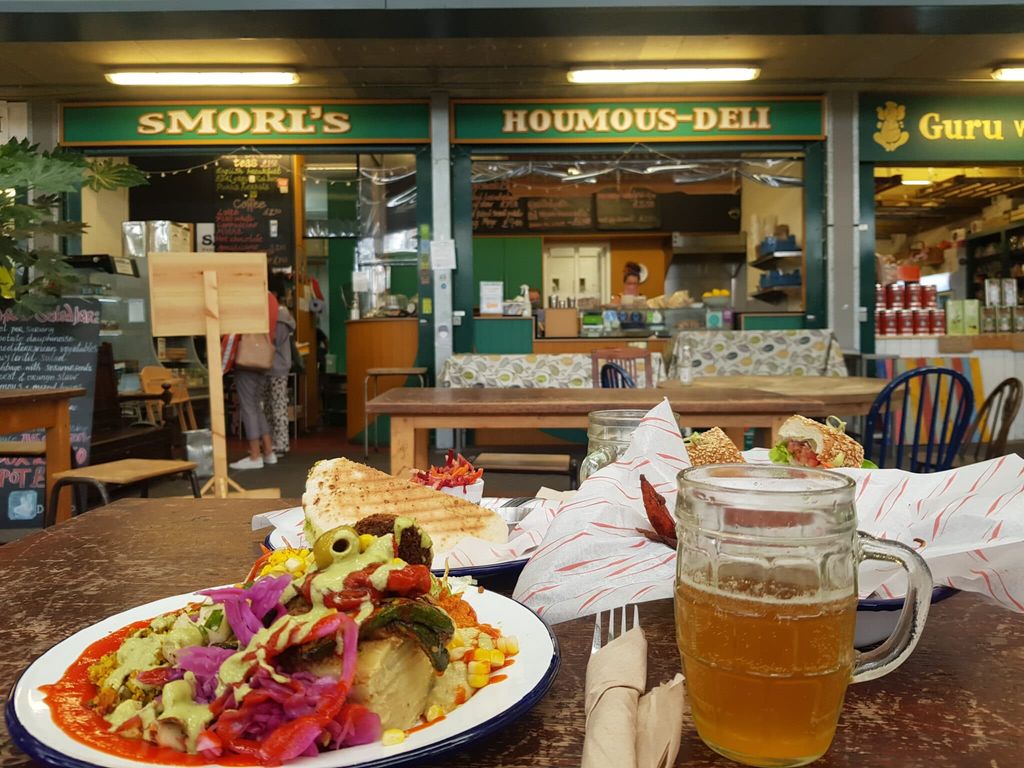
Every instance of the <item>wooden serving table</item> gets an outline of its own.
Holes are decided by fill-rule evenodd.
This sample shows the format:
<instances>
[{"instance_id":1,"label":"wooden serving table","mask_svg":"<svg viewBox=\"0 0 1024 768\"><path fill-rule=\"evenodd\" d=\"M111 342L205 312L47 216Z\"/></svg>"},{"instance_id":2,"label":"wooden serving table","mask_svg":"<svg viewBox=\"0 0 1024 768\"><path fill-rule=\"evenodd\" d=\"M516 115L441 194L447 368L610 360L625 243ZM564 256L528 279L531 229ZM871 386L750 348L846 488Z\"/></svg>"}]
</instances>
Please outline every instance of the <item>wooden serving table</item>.
<instances>
[{"instance_id":1,"label":"wooden serving table","mask_svg":"<svg viewBox=\"0 0 1024 768\"><path fill-rule=\"evenodd\" d=\"M812 397L833 410L828 413L803 413L808 416L844 415L849 416L866 415L877 396L889 381L881 378L816 376L748 376L728 375L724 376L700 376L694 378L692 386L698 389L740 388L757 390L787 396ZM684 389L677 379L666 379L658 387L668 389Z\"/></svg>"},{"instance_id":2,"label":"wooden serving table","mask_svg":"<svg viewBox=\"0 0 1024 768\"><path fill-rule=\"evenodd\" d=\"M250 518L255 513L297 504L297 500L125 499L74 518L69 522L0 547L0 603L6 607L5 621L0 624L0 696L7 697L23 668L57 641L108 616L152 600L241 579L260 552L259 543L266 532L250 531ZM904 665L884 678L850 687L833 745L816 768L1008 768L1019 765L1024 751L1024 699L1017 690L1024 673L1024 617L989 604L974 595L960 594L932 607L919 647ZM447 755L416 763L424 768L562 768L579 765L585 724L583 687L594 622L585 617L553 627L561 649L561 668L546 697L514 723ZM680 671L670 600L640 605L640 618L649 642L648 684L653 686ZM687 715L678 768L733 768L737 765L714 754L700 742ZM5 725L0 725L0 763L8 768L37 765L12 745ZM68 579L69 553L73 553L74 578Z\"/></svg>"},{"instance_id":3,"label":"wooden serving table","mask_svg":"<svg viewBox=\"0 0 1024 768\"><path fill-rule=\"evenodd\" d=\"M369 413L388 414L391 418L391 472L397 475L408 468L428 466L428 430L440 428L464 429L485 427L489 429L587 427L589 412L612 409L651 409L666 397L684 425L696 427L720 426L742 445L742 430L751 427L769 429L773 441L782 422L795 413L822 416L827 409L817 395L785 395L759 390L721 386L635 389L549 389L541 388L517 389L457 388L392 389L367 403Z\"/></svg>"},{"instance_id":4,"label":"wooden serving table","mask_svg":"<svg viewBox=\"0 0 1024 768\"><path fill-rule=\"evenodd\" d=\"M71 466L70 417L69 404L71 399L86 395L86 390L79 388L63 388L59 389L22 389L0 390L0 435L8 435L45 428L46 492L45 500L49 500L56 473L68 471ZM66 493L61 493L57 508L56 521L61 522L71 518L70 490Z\"/></svg>"}]
</instances>

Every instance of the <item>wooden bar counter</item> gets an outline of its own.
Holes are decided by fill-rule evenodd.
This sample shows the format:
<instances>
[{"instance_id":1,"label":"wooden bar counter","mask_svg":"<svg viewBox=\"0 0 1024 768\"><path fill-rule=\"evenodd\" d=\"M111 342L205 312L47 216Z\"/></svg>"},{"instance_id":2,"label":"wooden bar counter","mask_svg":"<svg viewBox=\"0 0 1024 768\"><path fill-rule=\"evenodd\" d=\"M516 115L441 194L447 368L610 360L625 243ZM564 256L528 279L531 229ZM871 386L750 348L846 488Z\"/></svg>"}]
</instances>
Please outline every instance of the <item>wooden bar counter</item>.
<instances>
[{"instance_id":1,"label":"wooden bar counter","mask_svg":"<svg viewBox=\"0 0 1024 768\"><path fill-rule=\"evenodd\" d=\"M349 440L353 440L364 430L364 381L367 369L390 367L412 367L416 362L418 344L418 317L380 318L348 321L346 325L347 427L346 432ZM405 376L379 377L377 384L379 393L405 385Z\"/></svg>"}]
</instances>

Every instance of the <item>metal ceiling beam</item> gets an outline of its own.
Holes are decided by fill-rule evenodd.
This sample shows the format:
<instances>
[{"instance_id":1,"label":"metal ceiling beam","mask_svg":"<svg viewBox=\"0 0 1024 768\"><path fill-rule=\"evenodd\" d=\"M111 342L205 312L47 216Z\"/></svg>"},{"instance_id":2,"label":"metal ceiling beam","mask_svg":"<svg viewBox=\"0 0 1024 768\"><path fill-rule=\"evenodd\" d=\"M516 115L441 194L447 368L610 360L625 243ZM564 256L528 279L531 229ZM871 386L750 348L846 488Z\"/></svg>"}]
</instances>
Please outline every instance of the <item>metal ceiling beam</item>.
<instances>
[{"instance_id":1,"label":"metal ceiling beam","mask_svg":"<svg viewBox=\"0 0 1024 768\"><path fill-rule=\"evenodd\" d=\"M109 13L79 10L89 3L79 3L77 12L48 12L46 3L32 3L36 12L24 12L27 2L0 2L0 42L57 42L174 39L221 39L228 29L233 37L326 39L519 37L530 38L619 35L776 35L783 31L788 35L917 34L946 35L1024 33L1024 8L1020 5L986 5L983 11L969 5L825 6L769 6L763 5L698 7L660 6L543 8L401 9L364 8L351 10L229 10L198 12L194 3L174 3L175 10L164 12L142 11Z\"/></svg>"}]
</instances>

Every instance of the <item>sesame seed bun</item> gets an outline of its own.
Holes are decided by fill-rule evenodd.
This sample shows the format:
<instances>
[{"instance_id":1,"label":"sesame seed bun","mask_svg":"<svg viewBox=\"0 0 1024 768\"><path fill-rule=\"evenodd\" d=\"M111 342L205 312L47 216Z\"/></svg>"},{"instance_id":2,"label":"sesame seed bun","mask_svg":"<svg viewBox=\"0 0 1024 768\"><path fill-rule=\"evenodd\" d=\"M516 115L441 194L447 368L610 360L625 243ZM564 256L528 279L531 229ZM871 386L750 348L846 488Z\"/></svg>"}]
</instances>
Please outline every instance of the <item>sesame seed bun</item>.
<instances>
[{"instance_id":1,"label":"sesame seed bun","mask_svg":"<svg viewBox=\"0 0 1024 768\"><path fill-rule=\"evenodd\" d=\"M733 463L744 463L744 458L732 440L718 426L700 433L695 433L688 438L685 443L692 466L700 466L712 464Z\"/></svg>"}]
</instances>

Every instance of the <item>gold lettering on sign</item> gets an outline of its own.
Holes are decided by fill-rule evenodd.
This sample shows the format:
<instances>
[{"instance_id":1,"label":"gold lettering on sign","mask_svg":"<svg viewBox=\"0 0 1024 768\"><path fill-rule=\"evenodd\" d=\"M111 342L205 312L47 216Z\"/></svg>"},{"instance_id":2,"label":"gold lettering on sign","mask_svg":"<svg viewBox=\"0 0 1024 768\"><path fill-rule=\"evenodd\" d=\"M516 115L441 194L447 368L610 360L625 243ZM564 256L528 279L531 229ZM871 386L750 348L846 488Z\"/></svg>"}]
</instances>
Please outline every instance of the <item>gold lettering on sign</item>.
<instances>
[{"instance_id":1,"label":"gold lettering on sign","mask_svg":"<svg viewBox=\"0 0 1024 768\"><path fill-rule=\"evenodd\" d=\"M164 121L164 115L160 112L153 112L140 115L137 126L137 133L144 135L150 135L163 133L166 128Z\"/></svg>"},{"instance_id":2,"label":"gold lettering on sign","mask_svg":"<svg viewBox=\"0 0 1024 768\"><path fill-rule=\"evenodd\" d=\"M276 108L253 108L252 112L253 114L254 122L252 134L263 135L274 133L283 134L287 132L285 125L286 114L284 109Z\"/></svg>"},{"instance_id":3,"label":"gold lettering on sign","mask_svg":"<svg viewBox=\"0 0 1024 768\"><path fill-rule=\"evenodd\" d=\"M943 119L939 112L929 112L922 116L917 127L922 137L929 141L945 140L958 141L973 141L981 138L992 141L1001 141L1005 140L1003 125L1003 121L998 119Z\"/></svg>"},{"instance_id":4,"label":"gold lettering on sign","mask_svg":"<svg viewBox=\"0 0 1024 768\"><path fill-rule=\"evenodd\" d=\"M176 135L188 132L192 132L203 135L209 135L217 133L214 125L215 109L200 109L195 115L190 115L187 110L170 110L166 113L167 119L166 133Z\"/></svg>"},{"instance_id":5,"label":"gold lettering on sign","mask_svg":"<svg viewBox=\"0 0 1024 768\"><path fill-rule=\"evenodd\" d=\"M706 107L694 107L692 111L693 117L693 130L700 132L713 130L717 127L718 121L718 114L715 109Z\"/></svg>"},{"instance_id":6,"label":"gold lettering on sign","mask_svg":"<svg viewBox=\"0 0 1024 768\"><path fill-rule=\"evenodd\" d=\"M348 113L336 112L326 112L323 117L323 130L325 134L346 133L350 131L352 127Z\"/></svg>"},{"instance_id":7,"label":"gold lettering on sign","mask_svg":"<svg viewBox=\"0 0 1024 768\"><path fill-rule=\"evenodd\" d=\"M770 106L739 106L735 107L693 107L692 115L680 114L672 107L620 107L541 109L502 109L502 134L544 133L553 130L559 133L626 133L634 130L643 133L661 132L666 133L676 131L680 122L692 122L694 131L771 130Z\"/></svg>"},{"instance_id":8,"label":"gold lettering on sign","mask_svg":"<svg viewBox=\"0 0 1024 768\"><path fill-rule=\"evenodd\" d=\"M1014 126L1016 133L1019 138L1024 138L1024 120L1014 120Z\"/></svg>"},{"instance_id":9,"label":"gold lettering on sign","mask_svg":"<svg viewBox=\"0 0 1024 768\"><path fill-rule=\"evenodd\" d=\"M573 111L576 117L574 130L581 133L590 131L603 132L608 132L608 109L591 110L587 109L578 109Z\"/></svg>"}]
</instances>

